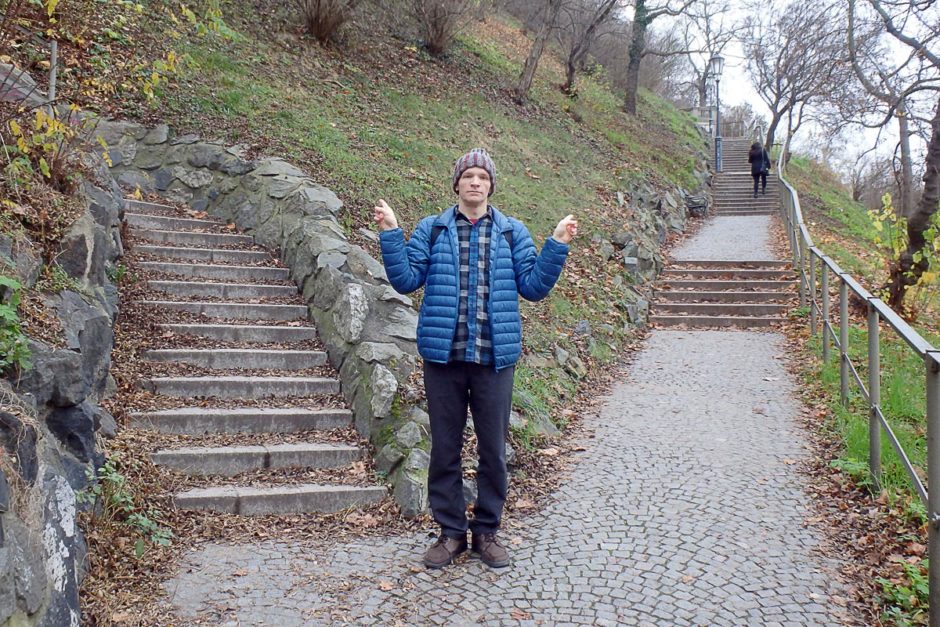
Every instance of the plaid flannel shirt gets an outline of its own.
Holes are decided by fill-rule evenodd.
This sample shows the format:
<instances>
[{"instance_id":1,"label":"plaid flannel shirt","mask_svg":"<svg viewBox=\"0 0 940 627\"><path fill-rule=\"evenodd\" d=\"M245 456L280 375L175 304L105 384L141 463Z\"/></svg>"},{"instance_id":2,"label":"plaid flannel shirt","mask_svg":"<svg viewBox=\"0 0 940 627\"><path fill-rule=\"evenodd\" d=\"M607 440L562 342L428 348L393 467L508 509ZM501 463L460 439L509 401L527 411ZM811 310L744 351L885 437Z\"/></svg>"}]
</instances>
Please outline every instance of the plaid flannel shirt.
<instances>
[{"instance_id":1,"label":"plaid flannel shirt","mask_svg":"<svg viewBox=\"0 0 940 627\"><path fill-rule=\"evenodd\" d=\"M486 365L493 364L493 356L488 308L489 300L489 268L490 246L493 224L491 211L488 206L487 213L474 224L455 207L459 254L460 291L458 317L450 360L470 362Z\"/></svg>"}]
</instances>

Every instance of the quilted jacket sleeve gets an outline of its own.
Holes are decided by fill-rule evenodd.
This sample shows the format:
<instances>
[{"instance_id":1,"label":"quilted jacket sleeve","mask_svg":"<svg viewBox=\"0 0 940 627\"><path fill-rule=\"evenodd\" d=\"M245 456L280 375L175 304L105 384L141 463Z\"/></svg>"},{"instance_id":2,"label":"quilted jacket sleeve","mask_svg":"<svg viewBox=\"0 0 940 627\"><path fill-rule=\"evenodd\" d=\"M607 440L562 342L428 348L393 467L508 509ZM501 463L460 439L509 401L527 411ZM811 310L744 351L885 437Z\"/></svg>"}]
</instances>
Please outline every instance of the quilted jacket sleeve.
<instances>
[{"instance_id":1,"label":"quilted jacket sleeve","mask_svg":"<svg viewBox=\"0 0 940 627\"><path fill-rule=\"evenodd\" d=\"M512 220L513 228L513 262L518 292L524 298L531 301L539 301L547 296L559 278L570 247L552 238L547 239L541 251L537 252L533 241L525 226L517 220Z\"/></svg>"},{"instance_id":2,"label":"quilted jacket sleeve","mask_svg":"<svg viewBox=\"0 0 940 627\"><path fill-rule=\"evenodd\" d=\"M409 241L405 243L403 230L398 228L385 231L380 234L380 243L383 260L388 278L393 288L398 292L404 294L412 292L424 285L426 279L429 262L429 243L431 220L426 219L421 221Z\"/></svg>"}]
</instances>

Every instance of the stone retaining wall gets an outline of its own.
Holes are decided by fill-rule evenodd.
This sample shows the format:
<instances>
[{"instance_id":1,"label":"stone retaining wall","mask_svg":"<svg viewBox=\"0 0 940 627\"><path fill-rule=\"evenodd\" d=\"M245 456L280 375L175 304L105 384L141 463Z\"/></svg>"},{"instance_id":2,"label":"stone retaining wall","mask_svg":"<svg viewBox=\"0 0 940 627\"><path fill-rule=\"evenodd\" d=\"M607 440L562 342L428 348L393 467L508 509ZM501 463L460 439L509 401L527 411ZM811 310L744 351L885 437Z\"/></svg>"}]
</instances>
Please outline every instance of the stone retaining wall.
<instances>
[{"instance_id":1,"label":"stone retaining wall","mask_svg":"<svg viewBox=\"0 0 940 627\"><path fill-rule=\"evenodd\" d=\"M31 339L31 368L0 380L0 500L0 624L62 626L79 624L79 590L86 545L76 522L76 492L87 486L87 474L103 461L95 443L99 435L113 436L116 428L114 418L96 404L115 388L109 372L114 320L117 310L117 289L109 282L107 270L122 252L120 229L122 195L104 163L95 155L87 155L86 170L96 182L80 180L76 196L85 209L68 230L55 260L73 281L70 289L45 297L64 332L64 346L53 346ZM14 277L27 288L34 287L43 264L53 260L40 258L39 247L22 234L0 233L0 274ZM0 302L10 295L0 293Z\"/></svg>"}]
</instances>

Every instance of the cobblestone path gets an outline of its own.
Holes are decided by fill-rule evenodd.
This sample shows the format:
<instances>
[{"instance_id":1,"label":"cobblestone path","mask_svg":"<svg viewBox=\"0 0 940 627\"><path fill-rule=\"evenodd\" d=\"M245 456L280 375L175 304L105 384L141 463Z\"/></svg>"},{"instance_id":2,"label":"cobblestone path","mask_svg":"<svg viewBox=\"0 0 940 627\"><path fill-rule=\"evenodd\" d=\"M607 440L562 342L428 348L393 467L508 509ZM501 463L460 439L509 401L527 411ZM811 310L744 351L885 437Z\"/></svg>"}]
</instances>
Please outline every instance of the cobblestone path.
<instances>
[{"instance_id":1,"label":"cobblestone path","mask_svg":"<svg viewBox=\"0 0 940 627\"><path fill-rule=\"evenodd\" d=\"M443 571L426 571L419 560L429 541L425 534L359 541L339 546L293 545L269 542L246 546L210 545L188 556L178 578L167 583L167 590L182 616L212 624L247 625L382 624L586 624L609 625L827 625L852 623L835 597L847 595L835 576L836 565L818 553L819 532L803 524L810 510L795 463L808 453L794 419L797 409L794 385L779 358L785 350L778 334L747 332L655 330L622 381L611 392L593 425L597 437L586 439L578 463L544 512L515 522L503 532L514 555L513 567L495 572L467 555Z\"/></svg>"}]
</instances>

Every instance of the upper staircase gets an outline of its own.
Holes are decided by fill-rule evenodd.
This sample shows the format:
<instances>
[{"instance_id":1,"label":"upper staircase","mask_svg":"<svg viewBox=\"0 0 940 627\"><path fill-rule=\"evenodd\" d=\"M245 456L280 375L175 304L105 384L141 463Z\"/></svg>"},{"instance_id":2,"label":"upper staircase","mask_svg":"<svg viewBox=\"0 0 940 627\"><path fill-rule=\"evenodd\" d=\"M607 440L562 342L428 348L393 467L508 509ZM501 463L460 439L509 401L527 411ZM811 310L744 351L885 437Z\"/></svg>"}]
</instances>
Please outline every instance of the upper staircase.
<instances>
[{"instance_id":1,"label":"upper staircase","mask_svg":"<svg viewBox=\"0 0 940 627\"><path fill-rule=\"evenodd\" d=\"M726 233L735 233L726 241L712 241L713 258L696 257L676 260L663 270L654 286L651 321L655 325L694 328L724 327L747 328L769 327L782 323L794 295L795 275L788 262L774 259L768 255L755 259L735 256L735 238L751 228L767 231L771 217L779 211L779 191L776 175L768 175L766 193L754 197L753 183L747 158L751 143L749 139L731 139L723 142L723 171L713 179L713 213L707 224L714 226L731 219ZM722 228L701 231L704 236L721 237Z\"/></svg>"},{"instance_id":2,"label":"upper staircase","mask_svg":"<svg viewBox=\"0 0 940 627\"><path fill-rule=\"evenodd\" d=\"M352 415L339 395L340 385L308 319L308 309L285 268L268 252L255 246L252 238L215 219L182 217L175 207L129 200L126 209L131 256L146 282L145 296L132 305L148 309L161 319L140 356L155 375L142 378L137 384L151 393L150 407L131 413L128 427L162 434L149 440L158 442L151 456L154 463L180 475L185 488L173 495L176 506L245 515L328 512L382 500L387 488L371 484L365 472L343 472L361 460L364 452L352 428ZM321 476L329 481L308 481Z\"/></svg>"}]
</instances>

